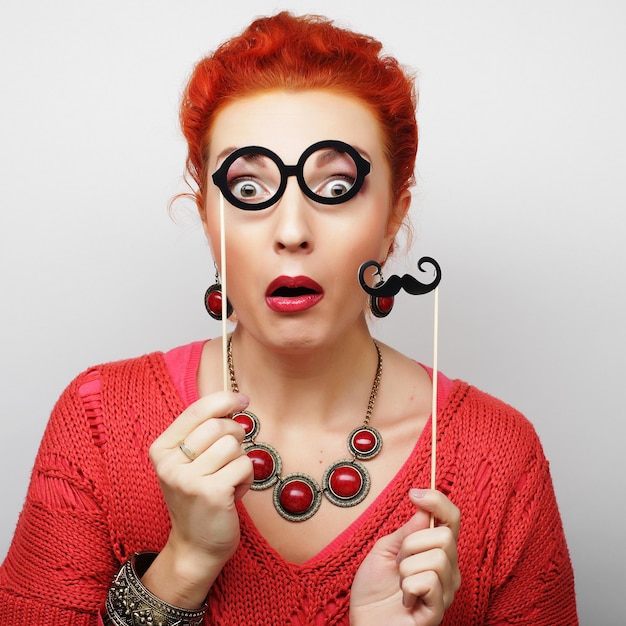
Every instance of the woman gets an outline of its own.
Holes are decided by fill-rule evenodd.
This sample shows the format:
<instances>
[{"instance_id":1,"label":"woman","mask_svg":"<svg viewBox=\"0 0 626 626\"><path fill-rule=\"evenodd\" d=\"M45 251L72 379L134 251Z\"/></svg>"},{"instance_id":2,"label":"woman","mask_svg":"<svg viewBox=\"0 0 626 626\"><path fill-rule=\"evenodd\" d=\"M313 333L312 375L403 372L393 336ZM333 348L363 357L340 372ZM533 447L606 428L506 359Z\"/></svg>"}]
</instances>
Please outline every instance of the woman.
<instances>
[{"instance_id":1,"label":"woman","mask_svg":"<svg viewBox=\"0 0 626 626\"><path fill-rule=\"evenodd\" d=\"M429 490L431 372L412 360L371 338L358 271L369 260L382 265L392 251L409 206L417 138L413 85L394 59L381 56L379 42L335 27L325 20L282 14L259 20L197 65L185 92L181 114L196 202L216 262L227 259L227 296L238 323L225 345L218 339L87 370L68 387L55 408L39 451L27 501L10 551L0 571L0 616L8 623L85 624L486 624L491 623L576 624L572 573L546 460L531 425L511 408L463 383L439 375L438 490ZM220 316L219 284L207 292L208 312ZM375 314L388 313L389 301L372 299ZM224 391L223 353L227 353L227 387Z\"/></svg>"}]
</instances>

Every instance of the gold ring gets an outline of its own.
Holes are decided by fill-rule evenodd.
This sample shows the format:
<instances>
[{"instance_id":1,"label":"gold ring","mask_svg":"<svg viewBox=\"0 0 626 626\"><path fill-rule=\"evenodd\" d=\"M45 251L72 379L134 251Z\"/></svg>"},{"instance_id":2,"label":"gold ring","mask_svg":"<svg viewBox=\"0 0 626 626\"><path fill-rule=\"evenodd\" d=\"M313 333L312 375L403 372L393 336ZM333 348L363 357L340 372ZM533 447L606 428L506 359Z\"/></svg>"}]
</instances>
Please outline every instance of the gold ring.
<instances>
[{"instance_id":1,"label":"gold ring","mask_svg":"<svg viewBox=\"0 0 626 626\"><path fill-rule=\"evenodd\" d=\"M187 446L183 440L178 446L182 453L191 461L195 460L197 458L198 454L196 453Z\"/></svg>"}]
</instances>

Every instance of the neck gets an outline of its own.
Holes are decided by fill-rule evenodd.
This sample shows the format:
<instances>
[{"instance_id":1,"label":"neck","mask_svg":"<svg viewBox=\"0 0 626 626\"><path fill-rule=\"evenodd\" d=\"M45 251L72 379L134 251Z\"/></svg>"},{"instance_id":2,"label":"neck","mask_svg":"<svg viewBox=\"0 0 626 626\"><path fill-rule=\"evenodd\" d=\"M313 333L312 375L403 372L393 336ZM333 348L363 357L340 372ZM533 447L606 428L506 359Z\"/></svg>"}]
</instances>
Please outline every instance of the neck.
<instances>
[{"instance_id":1,"label":"neck","mask_svg":"<svg viewBox=\"0 0 626 626\"><path fill-rule=\"evenodd\" d=\"M353 332L334 342L309 348L280 348L264 346L243 329L238 328L233 335L232 344L234 373L239 390L251 397L251 410L258 410L259 414L290 423L305 422L310 426L346 420L352 423L364 414L377 369L378 355L372 339L365 324L364 331Z\"/></svg>"}]
</instances>

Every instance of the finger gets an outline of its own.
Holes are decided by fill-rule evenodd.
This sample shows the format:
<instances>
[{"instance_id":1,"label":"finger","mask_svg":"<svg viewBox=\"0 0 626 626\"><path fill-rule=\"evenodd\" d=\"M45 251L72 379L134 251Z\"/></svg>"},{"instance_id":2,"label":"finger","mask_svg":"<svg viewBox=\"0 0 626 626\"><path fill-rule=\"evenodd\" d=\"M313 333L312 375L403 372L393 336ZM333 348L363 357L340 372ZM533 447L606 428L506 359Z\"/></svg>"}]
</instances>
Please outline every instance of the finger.
<instances>
[{"instance_id":1,"label":"finger","mask_svg":"<svg viewBox=\"0 0 626 626\"><path fill-rule=\"evenodd\" d=\"M217 506L229 501L235 490L235 498L242 497L253 481L253 468L251 460L244 454L233 459L211 474L203 475L195 471L191 472L192 466L185 467L181 479L183 483L180 489L197 495L201 495L203 500Z\"/></svg>"},{"instance_id":2,"label":"finger","mask_svg":"<svg viewBox=\"0 0 626 626\"><path fill-rule=\"evenodd\" d=\"M383 537L375 544L376 550L383 555L395 558L400 561L402 557L401 549L405 538L414 533L429 528L431 513L441 518L441 523L449 524L456 541L459 532L460 520L460 514L457 508L442 494L434 490L426 490L412 489L409 493L410 500L418 507L416 512L405 524L389 535Z\"/></svg>"},{"instance_id":3,"label":"finger","mask_svg":"<svg viewBox=\"0 0 626 626\"><path fill-rule=\"evenodd\" d=\"M241 437L229 433L221 436L208 446L194 461L194 471L199 475L207 476L215 473L228 464L241 456L247 455L246 454L241 444Z\"/></svg>"},{"instance_id":4,"label":"finger","mask_svg":"<svg viewBox=\"0 0 626 626\"><path fill-rule=\"evenodd\" d=\"M440 526L433 528L427 528L406 536L402 543L399 553L399 559L406 559L413 555L424 553L430 550L441 550L445 553L452 564L456 566L457 556L456 541L452 529L446 526Z\"/></svg>"},{"instance_id":5,"label":"finger","mask_svg":"<svg viewBox=\"0 0 626 626\"><path fill-rule=\"evenodd\" d=\"M248 406L249 400L245 395L231 392L217 392L201 398L187 407L157 439L153 444L157 450L162 449L172 449L176 447L194 430L201 424L211 418L222 417L244 409Z\"/></svg>"},{"instance_id":6,"label":"finger","mask_svg":"<svg viewBox=\"0 0 626 626\"><path fill-rule=\"evenodd\" d=\"M410 489L409 496L412 502L421 510L433 514L437 522L437 525L444 525L450 528L454 535L455 540L458 539L460 524L460 511L445 495L438 491L429 489Z\"/></svg>"},{"instance_id":7,"label":"finger","mask_svg":"<svg viewBox=\"0 0 626 626\"><path fill-rule=\"evenodd\" d=\"M401 580L407 579L421 573L430 572L434 573L437 577L442 590L443 601L446 608L451 604L453 598L460 585L460 577L456 561L456 551L455 549L452 559L445 550L437 547L410 556L402 560L399 566L399 571ZM434 531L426 530L425 533Z\"/></svg>"},{"instance_id":8,"label":"finger","mask_svg":"<svg viewBox=\"0 0 626 626\"><path fill-rule=\"evenodd\" d=\"M236 439L239 446L245 437L245 432L242 426L233 420L226 418L209 418L199 425L185 437L184 442L185 446L194 453L193 456L198 457L208 450L221 439L225 437L230 437ZM180 442L176 442L171 449L180 448ZM180 461L180 454L175 455Z\"/></svg>"},{"instance_id":9,"label":"finger","mask_svg":"<svg viewBox=\"0 0 626 626\"><path fill-rule=\"evenodd\" d=\"M402 601L405 608L414 609L417 603L423 604L423 610L433 616L432 623L439 623L443 617L445 608L444 603L442 586L435 572L431 571L425 571L417 573L406 578L401 582L402 596Z\"/></svg>"},{"instance_id":10,"label":"finger","mask_svg":"<svg viewBox=\"0 0 626 626\"><path fill-rule=\"evenodd\" d=\"M183 512L185 508L184 502L186 498L202 506L208 506L216 510L223 508L225 504L241 498L246 493L253 481L253 469L251 460L243 453L230 460L211 473L204 473L202 466L197 463L202 463L200 457L193 462L179 463L173 463L168 459L165 469L157 472L163 488L172 496L169 504L183 503L180 508ZM174 514L170 506L170 515Z\"/></svg>"},{"instance_id":11,"label":"finger","mask_svg":"<svg viewBox=\"0 0 626 626\"><path fill-rule=\"evenodd\" d=\"M235 490L234 495L235 501L241 500L245 494L249 489L253 482L254 475L252 462L246 454L229 463L224 469L225 479L235 486Z\"/></svg>"},{"instance_id":12,"label":"finger","mask_svg":"<svg viewBox=\"0 0 626 626\"><path fill-rule=\"evenodd\" d=\"M425 511L417 510L415 514L403 525L391 534L384 536L376 542L376 548L377 550L394 558L400 559L400 552L404 539L411 534L429 527L430 514Z\"/></svg>"}]
</instances>

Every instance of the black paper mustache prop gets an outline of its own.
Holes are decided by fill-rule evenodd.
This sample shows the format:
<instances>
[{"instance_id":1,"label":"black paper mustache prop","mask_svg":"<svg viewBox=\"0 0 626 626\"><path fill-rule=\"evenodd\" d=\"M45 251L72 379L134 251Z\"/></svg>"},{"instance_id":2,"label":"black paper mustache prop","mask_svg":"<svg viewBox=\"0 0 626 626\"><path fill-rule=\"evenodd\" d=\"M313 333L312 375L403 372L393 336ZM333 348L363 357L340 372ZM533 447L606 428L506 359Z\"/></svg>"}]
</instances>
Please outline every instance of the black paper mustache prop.
<instances>
[{"instance_id":1,"label":"black paper mustache prop","mask_svg":"<svg viewBox=\"0 0 626 626\"><path fill-rule=\"evenodd\" d=\"M364 275L367 269L371 267L376 267L375 275L382 276L380 264L374 260L366 261L360 266L359 273L359 281L361 286L365 292L372 296L380 298L386 298L393 297L403 289L408 293L412 295L422 295L431 292L437 287L441 280L441 269L436 260L427 256L420 258L417 264L418 269L422 272L426 271L423 267L424 264L431 264L435 269L435 277L433 281L425 284L420 282L414 277L409 274L405 274L401 277L397 275L392 275L386 280L381 280L379 283L372 287L365 282Z\"/></svg>"},{"instance_id":2,"label":"black paper mustache prop","mask_svg":"<svg viewBox=\"0 0 626 626\"><path fill-rule=\"evenodd\" d=\"M439 264L433 258L425 256L420 259L417 264L419 271L424 272L423 264L431 264L435 270L435 276L434 280L426 284L419 281L414 277L408 274L402 276L392 275L385 281L382 276L382 267L377 261L372 260L364 262L359 268L359 281L362 288L369 296L370 309L374 316L379 318L386 317L393 308L395 295L402 289L413 295L420 295L425 294L436 289L441 279L441 270ZM373 275L380 277L379 282L371 288L364 279L366 270L371 267L377 268Z\"/></svg>"}]
</instances>

